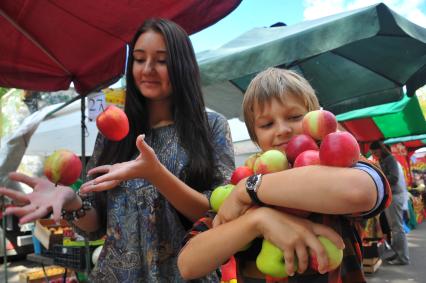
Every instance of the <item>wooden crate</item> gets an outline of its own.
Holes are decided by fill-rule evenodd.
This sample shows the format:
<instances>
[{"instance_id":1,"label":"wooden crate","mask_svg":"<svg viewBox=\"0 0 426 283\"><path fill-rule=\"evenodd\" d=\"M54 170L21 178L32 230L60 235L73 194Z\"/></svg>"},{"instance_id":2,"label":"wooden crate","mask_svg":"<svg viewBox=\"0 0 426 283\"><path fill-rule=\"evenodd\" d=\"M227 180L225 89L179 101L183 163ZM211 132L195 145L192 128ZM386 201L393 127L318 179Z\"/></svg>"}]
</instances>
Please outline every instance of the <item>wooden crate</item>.
<instances>
[{"instance_id":1,"label":"wooden crate","mask_svg":"<svg viewBox=\"0 0 426 283\"><path fill-rule=\"evenodd\" d=\"M373 273L377 271L377 270L381 265L382 264L382 260L379 258L364 258L363 261L363 269L365 273Z\"/></svg>"}]
</instances>

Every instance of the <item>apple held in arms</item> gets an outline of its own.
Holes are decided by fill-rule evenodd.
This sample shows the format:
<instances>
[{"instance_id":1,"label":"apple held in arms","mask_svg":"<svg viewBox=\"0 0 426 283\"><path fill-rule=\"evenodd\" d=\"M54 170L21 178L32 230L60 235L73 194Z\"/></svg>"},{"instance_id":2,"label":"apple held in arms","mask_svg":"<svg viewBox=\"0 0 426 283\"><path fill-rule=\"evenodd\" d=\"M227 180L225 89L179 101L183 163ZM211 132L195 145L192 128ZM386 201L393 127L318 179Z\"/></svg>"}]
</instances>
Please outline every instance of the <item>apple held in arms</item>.
<instances>
[{"instance_id":1,"label":"apple held in arms","mask_svg":"<svg viewBox=\"0 0 426 283\"><path fill-rule=\"evenodd\" d=\"M56 185L59 184L67 186L72 184L76 182L80 175L82 169L82 165L81 161L77 155L70 151L65 149L61 149L56 151L47 158L44 165L44 173L47 178Z\"/></svg>"},{"instance_id":2,"label":"apple held in arms","mask_svg":"<svg viewBox=\"0 0 426 283\"><path fill-rule=\"evenodd\" d=\"M226 184L228 185L224 185L216 187L213 191L210 197L210 205L213 211L217 212L224 201L232 191L233 190L235 186L232 184Z\"/></svg>"},{"instance_id":3,"label":"apple held in arms","mask_svg":"<svg viewBox=\"0 0 426 283\"><path fill-rule=\"evenodd\" d=\"M316 142L311 136L304 134L300 134L294 136L290 139L286 148L285 151L287 157L289 162L293 164L298 155L305 151L310 150L319 150L319 148Z\"/></svg>"},{"instance_id":4,"label":"apple held in arms","mask_svg":"<svg viewBox=\"0 0 426 283\"><path fill-rule=\"evenodd\" d=\"M359 159L360 153L360 149L358 143L354 137L348 132L335 132L329 134L325 136L320 146L319 154L321 163L322 165L342 167L350 167L356 163Z\"/></svg>"},{"instance_id":5,"label":"apple held in arms","mask_svg":"<svg viewBox=\"0 0 426 283\"><path fill-rule=\"evenodd\" d=\"M253 170L255 174L265 174L277 172L284 170L286 170L289 166L286 154L278 150L272 149L263 153L258 157L256 159L254 163Z\"/></svg>"},{"instance_id":6,"label":"apple held in arms","mask_svg":"<svg viewBox=\"0 0 426 283\"><path fill-rule=\"evenodd\" d=\"M97 127L104 137L105 136L108 140L115 141L119 141L126 137L129 131L129 122L125 112L118 107L114 105L109 105L105 110L98 115L96 119L96 123Z\"/></svg>"},{"instance_id":7,"label":"apple held in arms","mask_svg":"<svg viewBox=\"0 0 426 283\"><path fill-rule=\"evenodd\" d=\"M256 265L259 270L260 271L265 274L271 276L275 278L284 278L288 277L286 270L283 252L277 247L270 242L264 239L262 243L262 248L259 254L256 259ZM341 264L343 257L343 250L338 249L330 240L322 236L318 236L318 239L324 247L326 251L328 258L329 264L327 270L327 272L331 271L335 269ZM311 250L310 253L310 267L316 271L318 271L318 264L316 256ZM297 268L297 260L296 262L296 270Z\"/></svg>"},{"instance_id":8,"label":"apple held in arms","mask_svg":"<svg viewBox=\"0 0 426 283\"><path fill-rule=\"evenodd\" d=\"M249 156L245 161L244 165L253 170L256 159L262 154L258 152L259 153L255 153Z\"/></svg>"},{"instance_id":9,"label":"apple held in arms","mask_svg":"<svg viewBox=\"0 0 426 283\"><path fill-rule=\"evenodd\" d=\"M241 180L254 174L253 170L247 166L238 166L234 171L231 177L231 184L235 185L239 183Z\"/></svg>"},{"instance_id":10,"label":"apple held in arms","mask_svg":"<svg viewBox=\"0 0 426 283\"><path fill-rule=\"evenodd\" d=\"M315 110L307 113L303 118L302 123L303 133L310 136L316 140L321 140L328 134L337 131L337 120L334 114L328 111L324 110Z\"/></svg>"}]
</instances>

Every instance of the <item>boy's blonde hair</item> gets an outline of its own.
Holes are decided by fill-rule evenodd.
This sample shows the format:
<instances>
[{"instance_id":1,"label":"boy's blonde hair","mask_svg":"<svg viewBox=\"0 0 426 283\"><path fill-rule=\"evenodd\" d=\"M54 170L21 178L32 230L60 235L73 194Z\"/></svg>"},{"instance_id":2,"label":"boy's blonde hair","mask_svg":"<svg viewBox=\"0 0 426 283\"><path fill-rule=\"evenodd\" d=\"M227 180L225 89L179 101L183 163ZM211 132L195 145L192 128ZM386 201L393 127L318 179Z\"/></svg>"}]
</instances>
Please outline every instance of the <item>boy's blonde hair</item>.
<instances>
[{"instance_id":1,"label":"boy's blonde hair","mask_svg":"<svg viewBox=\"0 0 426 283\"><path fill-rule=\"evenodd\" d=\"M270 102L274 99L281 103L285 103L285 98L289 95L293 95L300 98L309 111L318 110L320 107L319 102L314 90L306 79L292 70L281 69L277 68L269 68L256 75L250 83L245 93L243 101L243 112L245 123L252 141L257 142L257 138L254 129L254 107L255 103L262 110L265 104Z\"/></svg>"}]
</instances>

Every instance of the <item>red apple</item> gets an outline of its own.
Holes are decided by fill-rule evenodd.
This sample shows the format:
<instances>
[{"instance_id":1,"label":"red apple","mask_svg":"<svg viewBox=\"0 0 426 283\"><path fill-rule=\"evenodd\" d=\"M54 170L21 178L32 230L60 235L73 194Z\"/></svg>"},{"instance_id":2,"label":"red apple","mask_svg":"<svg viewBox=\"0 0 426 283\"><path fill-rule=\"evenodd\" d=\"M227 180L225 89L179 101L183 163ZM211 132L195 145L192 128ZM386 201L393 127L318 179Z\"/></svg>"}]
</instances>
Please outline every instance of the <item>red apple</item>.
<instances>
[{"instance_id":1,"label":"red apple","mask_svg":"<svg viewBox=\"0 0 426 283\"><path fill-rule=\"evenodd\" d=\"M118 107L114 105L110 105L101 113L97 116L96 120L96 124L100 132L108 139L114 141L119 141L126 137L129 131L129 122L125 112Z\"/></svg>"},{"instance_id":2,"label":"red apple","mask_svg":"<svg viewBox=\"0 0 426 283\"><path fill-rule=\"evenodd\" d=\"M335 132L327 135L323 140L320 146L320 150L319 154L322 165L342 167L349 167L355 164L359 159L360 153L360 149L358 144L355 138L348 132Z\"/></svg>"},{"instance_id":3,"label":"red apple","mask_svg":"<svg viewBox=\"0 0 426 283\"><path fill-rule=\"evenodd\" d=\"M319 165L320 163L319 150L307 150L299 154L294 162L293 167L300 167L310 165Z\"/></svg>"},{"instance_id":4,"label":"red apple","mask_svg":"<svg viewBox=\"0 0 426 283\"><path fill-rule=\"evenodd\" d=\"M337 127L337 120L334 114L328 111L324 110L314 110L316 111L311 111L306 114L303 119L302 122L303 133L308 135L317 140L321 140L328 134L336 131Z\"/></svg>"},{"instance_id":5,"label":"red apple","mask_svg":"<svg viewBox=\"0 0 426 283\"><path fill-rule=\"evenodd\" d=\"M315 141L311 136L304 134L299 134L301 135L296 135L291 138L288 143L285 151L288 159L290 163L293 163L298 155L303 152L307 150L319 150L318 146Z\"/></svg>"},{"instance_id":6,"label":"red apple","mask_svg":"<svg viewBox=\"0 0 426 283\"><path fill-rule=\"evenodd\" d=\"M65 149L61 149L56 151L47 158L44 165L44 173L47 178L52 182L56 184L60 184L68 186L76 182L79 177L81 173L82 167L81 161L77 155L70 151Z\"/></svg>"},{"instance_id":7,"label":"red apple","mask_svg":"<svg viewBox=\"0 0 426 283\"><path fill-rule=\"evenodd\" d=\"M265 152L260 155L256 160L253 169L254 173L259 174L264 174L276 172L284 170L288 168L288 161L286 155L282 152L278 150L273 149Z\"/></svg>"},{"instance_id":8,"label":"red apple","mask_svg":"<svg viewBox=\"0 0 426 283\"><path fill-rule=\"evenodd\" d=\"M238 166L234 171L231 177L231 184L235 185L239 183L239 181L254 174L253 170L250 168L246 166Z\"/></svg>"}]
</instances>

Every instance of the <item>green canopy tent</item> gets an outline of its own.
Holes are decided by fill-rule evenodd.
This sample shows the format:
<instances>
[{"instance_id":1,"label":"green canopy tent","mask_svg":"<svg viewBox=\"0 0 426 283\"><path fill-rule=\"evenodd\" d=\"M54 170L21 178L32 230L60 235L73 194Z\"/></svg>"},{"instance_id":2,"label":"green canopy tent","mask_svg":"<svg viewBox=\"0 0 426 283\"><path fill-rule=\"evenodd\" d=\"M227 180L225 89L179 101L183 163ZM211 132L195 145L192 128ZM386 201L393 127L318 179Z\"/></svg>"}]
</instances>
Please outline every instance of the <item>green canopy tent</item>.
<instances>
[{"instance_id":1,"label":"green canopy tent","mask_svg":"<svg viewBox=\"0 0 426 283\"><path fill-rule=\"evenodd\" d=\"M372 141L383 140L387 144L391 144L399 142L403 142L408 149L414 150L424 145L422 140L426 138L426 123L424 115L424 110L420 104L417 96L410 97L404 96L402 100L395 102L360 109L337 115L337 120L350 132L354 135L363 148L364 152L368 151L368 146Z\"/></svg>"},{"instance_id":2,"label":"green canopy tent","mask_svg":"<svg viewBox=\"0 0 426 283\"><path fill-rule=\"evenodd\" d=\"M426 84L426 29L416 25L391 10L384 3L315 20L302 22L297 25L265 28L256 28L244 34L218 49L197 54L197 59L199 64L208 106L223 113L229 118L240 116L242 96L249 82L259 71L272 66L295 69L306 77L317 92L321 105L326 109L338 114L357 109L399 100L403 98L402 86L406 85L408 96L412 96L416 89Z\"/></svg>"}]
</instances>

